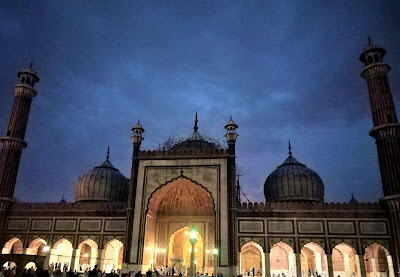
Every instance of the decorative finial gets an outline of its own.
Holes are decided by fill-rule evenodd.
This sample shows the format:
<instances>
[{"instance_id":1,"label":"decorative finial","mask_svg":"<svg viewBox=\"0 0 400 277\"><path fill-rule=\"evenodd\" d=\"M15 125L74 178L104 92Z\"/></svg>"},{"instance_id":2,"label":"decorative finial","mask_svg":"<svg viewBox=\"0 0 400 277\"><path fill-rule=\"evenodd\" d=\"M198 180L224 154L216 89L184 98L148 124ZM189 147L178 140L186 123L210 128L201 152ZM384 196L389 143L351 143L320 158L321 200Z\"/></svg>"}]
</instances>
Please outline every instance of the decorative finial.
<instances>
[{"instance_id":1,"label":"decorative finial","mask_svg":"<svg viewBox=\"0 0 400 277\"><path fill-rule=\"evenodd\" d=\"M198 124L198 119L197 110L196 112L195 121L194 130L196 133L198 129L197 122Z\"/></svg>"},{"instance_id":2,"label":"decorative finial","mask_svg":"<svg viewBox=\"0 0 400 277\"><path fill-rule=\"evenodd\" d=\"M352 192L351 197L351 199L354 199L354 196Z\"/></svg>"},{"instance_id":3,"label":"decorative finial","mask_svg":"<svg viewBox=\"0 0 400 277\"><path fill-rule=\"evenodd\" d=\"M371 44L372 42L371 43L371 38L372 37L368 36L368 43Z\"/></svg>"},{"instance_id":4,"label":"decorative finial","mask_svg":"<svg viewBox=\"0 0 400 277\"><path fill-rule=\"evenodd\" d=\"M181 175L179 176L183 176L183 170L181 170L180 173Z\"/></svg>"},{"instance_id":5,"label":"decorative finial","mask_svg":"<svg viewBox=\"0 0 400 277\"><path fill-rule=\"evenodd\" d=\"M232 115L230 115L230 120L232 120Z\"/></svg>"},{"instance_id":6,"label":"decorative finial","mask_svg":"<svg viewBox=\"0 0 400 277\"><path fill-rule=\"evenodd\" d=\"M33 62L32 60L29 67L32 68L33 64Z\"/></svg>"},{"instance_id":7,"label":"decorative finial","mask_svg":"<svg viewBox=\"0 0 400 277\"><path fill-rule=\"evenodd\" d=\"M106 160L109 161L109 147L108 145L107 154Z\"/></svg>"},{"instance_id":8,"label":"decorative finial","mask_svg":"<svg viewBox=\"0 0 400 277\"><path fill-rule=\"evenodd\" d=\"M290 141L289 139L289 148L288 146L289 150L289 156L292 156L291 146Z\"/></svg>"}]
</instances>

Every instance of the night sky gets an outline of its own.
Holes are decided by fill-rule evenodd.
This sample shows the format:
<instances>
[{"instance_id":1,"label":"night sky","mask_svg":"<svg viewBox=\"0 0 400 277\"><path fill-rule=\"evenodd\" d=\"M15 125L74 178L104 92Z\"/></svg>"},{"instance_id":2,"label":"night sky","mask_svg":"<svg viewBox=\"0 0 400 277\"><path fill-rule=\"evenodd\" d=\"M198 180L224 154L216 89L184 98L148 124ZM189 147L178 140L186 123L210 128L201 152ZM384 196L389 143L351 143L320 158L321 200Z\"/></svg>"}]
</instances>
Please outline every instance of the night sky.
<instances>
[{"instance_id":1,"label":"night sky","mask_svg":"<svg viewBox=\"0 0 400 277\"><path fill-rule=\"evenodd\" d=\"M290 138L294 157L318 173L325 183L325 200L329 202L347 202L353 193L360 202L373 202L383 197L375 141L368 135L372 122L366 82L359 76L363 65L358 59L370 35L373 41L388 50L385 60L392 68L389 78L396 106L400 110L400 1L231 1L3 1L0 5L0 135L5 132L14 97L13 86L17 81L16 73L32 61L41 80L35 87L39 93L33 101L25 139L29 144L22 155L15 195L20 201L39 202L59 201L64 196L69 201L74 201L74 189L77 178L106 159L106 147L110 145L110 161L129 178L132 152L131 129L139 118L145 130L142 149L154 149L170 136L187 137L192 131L195 112L199 113L199 133L223 141L225 132L224 126L231 115L238 125L237 160L243 190L251 201L264 201L263 188L266 177L288 157L287 143Z\"/></svg>"}]
</instances>

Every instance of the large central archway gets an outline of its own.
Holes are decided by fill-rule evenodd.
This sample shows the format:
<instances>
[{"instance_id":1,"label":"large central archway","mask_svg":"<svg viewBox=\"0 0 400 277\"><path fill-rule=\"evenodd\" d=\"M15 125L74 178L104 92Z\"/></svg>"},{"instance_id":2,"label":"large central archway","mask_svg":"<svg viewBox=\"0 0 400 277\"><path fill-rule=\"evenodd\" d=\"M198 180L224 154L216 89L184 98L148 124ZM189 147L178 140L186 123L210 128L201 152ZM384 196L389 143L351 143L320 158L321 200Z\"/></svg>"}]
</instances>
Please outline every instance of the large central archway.
<instances>
[{"instance_id":1,"label":"large central archway","mask_svg":"<svg viewBox=\"0 0 400 277\"><path fill-rule=\"evenodd\" d=\"M146 214L145 236L143 258L143 270L156 268L161 271L167 271L174 267L176 273L180 271L185 274L190 262L190 244L188 238L189 228L194 225L198 232L195 257L196 257L196 270L202 273L209 273L213 272L214 263L213 256L211 251L214 247L215 235L215 221L214 202L210 192L205 188L199 184L183 176L181 176L161 186L153 192L148 202Z\"/></svg>"}]
</instances>

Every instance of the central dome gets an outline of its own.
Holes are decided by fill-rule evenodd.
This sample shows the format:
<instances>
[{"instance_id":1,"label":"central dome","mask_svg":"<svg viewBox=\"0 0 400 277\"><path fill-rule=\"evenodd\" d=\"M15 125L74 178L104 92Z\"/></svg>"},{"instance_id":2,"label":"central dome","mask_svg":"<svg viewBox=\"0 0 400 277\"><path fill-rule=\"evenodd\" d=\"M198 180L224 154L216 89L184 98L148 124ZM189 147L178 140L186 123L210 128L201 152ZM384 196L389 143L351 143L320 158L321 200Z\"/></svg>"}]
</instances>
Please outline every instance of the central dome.
<instances>
[{"instance_id":1,"label":"central dome","mask_svg":"<svg viewBox=\"0 0 400 277\"><path fill-rule=\"evenodd\" d=\"M318 174L303 164L299 162L293 157L289 147L289 156L282 165L278 166L278 168L269 175L264 186L264 192L266 201L278 202L283 201L301 202L308 201L324 202L324 185Z\"/></svg>"},{"instance_id":2,"label":"central dome","mask_svg":"<svg viewBox=\"0 0 400 277\"><path fill-rule=\"evenodd\" d=\"M197 125L198 121L197 116L197 111L196 113L195 120L194 131L187 139L179 142L173 145L170 149L171 150L183 150L204 149L220 149L221 147L219 146L214 142L209 139L204 138L198 131L198 127Z\"/></svg>"}]
</instances>

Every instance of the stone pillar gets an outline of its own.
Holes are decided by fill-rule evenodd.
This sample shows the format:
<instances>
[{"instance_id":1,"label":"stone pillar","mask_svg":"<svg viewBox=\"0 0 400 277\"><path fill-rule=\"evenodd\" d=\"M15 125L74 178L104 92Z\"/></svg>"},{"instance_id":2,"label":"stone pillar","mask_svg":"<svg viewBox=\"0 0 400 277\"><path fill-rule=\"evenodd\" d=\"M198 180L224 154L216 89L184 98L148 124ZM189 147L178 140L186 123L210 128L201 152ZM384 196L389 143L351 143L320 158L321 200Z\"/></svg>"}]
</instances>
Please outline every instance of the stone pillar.
<instances>
[{"instance_id":1,"label":"stone pillar","mask_svg":"<svg viewBox=\"0 0 400 277\"><path fill-rule=\"evenodd\" d=\"M388 255L386 256L388 265L389 273L389 277L395 277L394 269L393 267L393 263L392 256L390 255Z\"/></svg>"},{"instance_id":2,"label":"stone pillar","mask_svg":"<svg viewBox=\"0 0 400 277\"><path fill-rule=\"evenodd\" d=\"M264 256L264 261L265 259L264 263L265 265L264 272L265 270L264 276L266 277L270 277L271 273L270 275L270 253L268 252L266 252Z\"/></svg>"},{"instance_id":3,"label":"stone pillar","mask_svg":"<svg viewBox=\"0 0 400 277\"><path fill-rule=\"evenodd\" d=\"M316 270L318 273L319 274L322 276L322 261L321 254L319 253L315 253L315 258Z\"/></svg>"},{"instance_id":4,"label":"stone pillar","mask_svg":"<svg viewBox=\"0 0 400 277\"><path fill-rule=\"evenodd\" d=\"M332 254L327 254L326 257L327 255L327 259L328 273L328 277L334 277L333 264L332 258Z\"/></svg>"},{"instance_id":5,"label":"stone pillar","mask_svg":"<svg viewBox=\"0 0 400 277\"><path fill-rule=\"evenodd\" d=\"M102 265L103 249L98 249L97 256L96 264L97 264L99 269L102 271L103 271Z\"/></svg>"},{"instance_id":6,"label":"stone pillar","mask_svg":"<svg viewBox=\"0 0 400 277\"><path fill-rule=\"evenodd\" d=\"M343 254L344 268L345 272L347 276L350 276L351 275L350 268L350 262L349 255L345 253Z\"/></svg>"},{"instance_id":7,"label":"stone pillar","mask_svg":"<svg viewBox=\"0 0 400 277\"><path fill-rule=\"evenodd\" d=\"M73 248L70 261L70 267L71 271L78 270L79 270L79 259L81 250L74 248Z\"/></svg>"},{"instance_id":8,"label":"stone pillar","mask_svg":"<svg viewBox=\"0 0 400 277\"><path fill-rule=\"evenodd\" d=\"M50 257L50 253L52 252L48 251L46 254L44 262L44 264L43 268L46 269L50 269L50 263L49 265Z\"/></svg>"},{"instance_id":9,"label":"stone pillar","mask_svg":"<svg viewBox=\"0 0 400 277\"><path fill-rule=\"evenodd\" d=\"M365 269L364 259L363 255L357 255L355 256L357 271L357 276L360 277L364 277L366 276Z\"/></svg>"},{"instance_id":10,"label":"stone pillar","mask_svg":"<svg viewBox=\"0 0 400 277\"><path fill-rule=\"evenodd\" d=\"M376 260L375 258L371 258L370 260L371 262L373 275L376 276L377 276Z\"/></svg>"},{"instance_id":11,"label":"stone pillar","mask_svg":"<svg viewBox=\"0 0 400 277\"><path fill-rule=\"evenodd\" d=\"M296 263L296 272L297 276L301 276L301 253L295 253Z\"/></svg>"}]
</instances>

